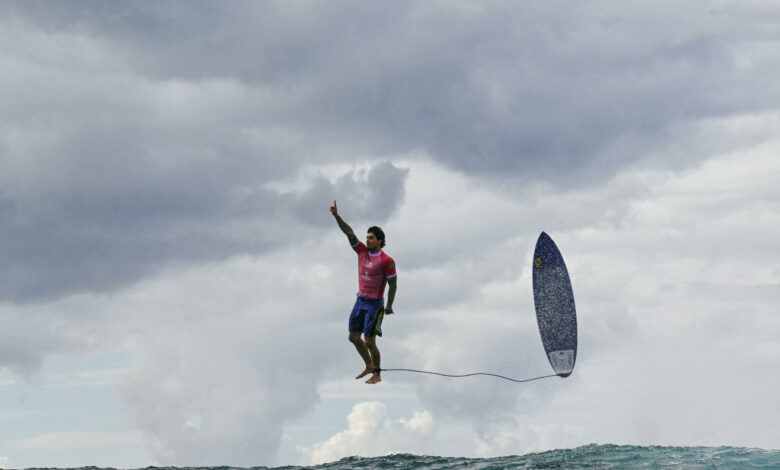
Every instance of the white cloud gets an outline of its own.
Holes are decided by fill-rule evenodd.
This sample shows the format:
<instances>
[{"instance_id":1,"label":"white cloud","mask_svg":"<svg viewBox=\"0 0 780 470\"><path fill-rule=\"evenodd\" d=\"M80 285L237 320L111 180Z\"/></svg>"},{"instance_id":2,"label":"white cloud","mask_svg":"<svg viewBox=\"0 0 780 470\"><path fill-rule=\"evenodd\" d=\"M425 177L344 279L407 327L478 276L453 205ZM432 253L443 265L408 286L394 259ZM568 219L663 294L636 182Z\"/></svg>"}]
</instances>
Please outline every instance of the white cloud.
<instances>
[{"instance_id":1,"label":"white cloud","mask_svg":"<svg viewBox=\"0 0 780 470\"><path fill-rule=\"evenodd\" d=\"M346 242L333 233L328 242L344 248L340 256L328 251L312 253L302 247L261 258L242 257L215 264L172 270L115 294L73 296L49 303L19 305L7 304L0 312L15 317L35 318L52 329L52 338L69 338L68 348L53 343L44 355L32 342L19 342L8 354L30 354L46 360L47 356L66 357L74 351L92 350L119 354L129 363L129 368L106 369L99 373L80 372L77 376L40 370L36 383L55 387L110 384L119 394L127 412L137 426L154 455L162 464L248 464L273 461L284 423L302 415L318 401L317 384L330 367L335 356L346 349L346 316L337 312L347 309L352 285L334 278L333 268L352 266L352 255ZM27 331L8 321L2 334L23 339ZM29 338L40 338L47 330L41 329ZM326 200L321 209L327 214Z\"/></svg>"},{"instance_id":2,"label":"white cloud","mask_svg":"<svg viewBox=\"0 0 780 470\"><path fill-rule=\"evenodd\" d=\"M347 429L336 434L325 441L316 444L310 449L303 449L303 452L309 455L310 464L314 465L338 460L345 457L356 455L367 457L403 452L421 452L425 447L425 443L433 434L435 427L431 414L427 412L415 412L411 418L394 420L387 417L387 407L379 401L357 403L347 417Z\"/></svg>"},{"instance_id":3,"label":"white cloud","mask_svg":"<svg viewBox=\"0 0 780 470\"><path fill-rule=\"evenodd\" d=\"M178 465L215 464L247 465L273 460L285 422L300 417L318 402L317 384L346 340L346 336L335 338L333 322L342 319L333 312L340 306L332 292L333 274L326 254L313 258L307 249L297 249L262 258L240 258L215 266L203 266L139 286L120 301L132 320L128 327L135 331L129 346L135 353L135 366L119 390L160 462Z\"/></svg>"},{"instance_id":4,"label":"white cloud","mask_svg":"<svg viewBox=\"0 0 780 470\"><path fill-rule=\"evenodd\" d=\"M85 431L69 431L65 432L54 432L40 435L25 439L21 441L17 444L18 448L30 450L60 450L89 449L108 446L137 444L141 442L142 438L141 434L137 432L107 432Z\"/></svg>"},{"instance_id":5,"label":"white cloud","mask_svg":"<svg viewBox=\"0 0 780 470\"><path fill-rule=\"evenodd\" d=\"M563 424L520 423L508 420L503 422L495 424L474 438L473 445L473 454L479 457L486 458L510 455L518 455L557 448L575 447L582 444L580 435L583 431L583 427ZM574 440L571 436L577 436Z\"/></svg>"}]
</instances>

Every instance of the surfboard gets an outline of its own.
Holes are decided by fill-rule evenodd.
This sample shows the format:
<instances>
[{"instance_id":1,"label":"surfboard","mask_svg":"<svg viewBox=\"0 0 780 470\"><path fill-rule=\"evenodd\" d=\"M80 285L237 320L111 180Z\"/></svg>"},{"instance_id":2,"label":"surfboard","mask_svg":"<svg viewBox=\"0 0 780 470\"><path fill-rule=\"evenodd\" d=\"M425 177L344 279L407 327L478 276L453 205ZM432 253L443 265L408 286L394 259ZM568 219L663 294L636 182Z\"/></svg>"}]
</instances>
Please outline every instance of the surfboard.
<instances>
[{"instance_id":1,"label":"surfboard","mask_svg":"<svg viewBox=\"0 0 780 470\"><path fill-rule=\"evenodd\" d=\"M562 256L555 242L543 231L538 238L533 257L533 292L537 321L543 345L549 361L556 374L562 377L568 377L573 371L576 360L577 348L577 324L574 298L570 278Z\"/></svg>"}]
</instances>

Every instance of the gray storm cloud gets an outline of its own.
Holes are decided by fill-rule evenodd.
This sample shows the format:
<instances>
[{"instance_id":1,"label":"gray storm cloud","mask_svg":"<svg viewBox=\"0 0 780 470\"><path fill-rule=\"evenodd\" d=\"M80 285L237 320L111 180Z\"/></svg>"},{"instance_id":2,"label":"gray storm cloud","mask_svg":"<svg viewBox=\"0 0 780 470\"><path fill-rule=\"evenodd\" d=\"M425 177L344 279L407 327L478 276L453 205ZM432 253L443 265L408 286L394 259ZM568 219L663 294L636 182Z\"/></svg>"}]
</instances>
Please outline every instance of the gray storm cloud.
<instances>
[{"instance_id":1,"label":"gray storm cloud","mask_svg":"<svg viewBox=\"0 0 780 470\"><path fill-rule=\"evenodd\" d=\"M318 181L310 192L289 198L265 193L258 214L236 205L236 193L261 195L264 182L295 175L302 165L361 160L366 153L381 162L389 153L423 149L434 160L460 171L516 181L542 180L557 184L594 184L658 149L673 126L776 106L779 92L765 81L776 64L756 47L775 37L756 10L731 5L700 12L698 3L683 3L675 12L635 6L601 9L599 2L530 4L496 2L472 7L405 2L391 7L370 2L226 4L168 2L155 5L84 3L5 3L2 42L22 45L3 53L3 89L19 92L4 94L0 140L4 170L0 185L4 265L0 273L0 298L19 300L50 297L81 290L107 290L138 279L169 261L216 259L232 253L267 250L279 243L274 234L231 234L213 227L242 226L241 218L260 216L272 226L286 220L288 211L310 221L316 198L328 199L328 181ZM404 189L391 168L388 181L369 175L368 185L381 189L362 199L365 205L391 214ZM678 166L697 157L694 151L673 163ZM693 28L680 14L697 15Z\"/></svg>"},{"instance_id":2,"label":"gray storm cloud","mask_svg":"<svg viewBox=\"0 0 780 470\"><path fill-rule=\"evenodd\" d=\"M629 3L604 9L605 2L523 4L496 2L473 6L405 2L391 6L349 1L324 5L311 2L215 5L207 3L166 3L157 5L81 3L41 7L7 6L11 16L40 30L85 37L112 52L112 61L124 73L158 82L179 81L236 80L258 90L272 90L274 99L252 119L291 127L307 134L316 133L320 143L351 140L377 152L423 147L437 160L459 170L495 175L506 172L576 182L599 181L642 156L642 150L662 140L673 125L775 107L780 95L767 79L778 66L773 56L762 53L760 43L778 38L770 15L762 15L761 7L732 5L704 8L699 2L681 2L674 11ZM233 116L246 117L246 111L237 105Z\"/></svg>"},{"instance_id":3,"label":"gray storm cloud","mask_svg":"<svg viewBox=\"0 0 780 470\"><path fill-rule=\"evenodd\" d=\"M0 231L6 241L0 250L6 262L1 270L0 298L23 300L50 297L70 292L111 290L137 280L171 263L214 260L241 253L260 253L289 242L296 232L311 226L322 227L327 219L322 215L330 200L341 195L355 216L384 221L402 201L405 171L387 162L377 164L362 174L348 173L332 183L322 176L307 191L282 193L262 188L211 187L207 184L187 184L187 167L183 164L181 174L168 181L145 182L152 187L124 188L106 187L100 194L77 187L69 188L62 194L42 202L48 206L44 214L38 207L26 211L15 209L11 201L4 204L4 223ZM117 175L117 185L130 184ZM234 232L226 231L224 226L231 226Z\"/></svg>"}]
</instances>

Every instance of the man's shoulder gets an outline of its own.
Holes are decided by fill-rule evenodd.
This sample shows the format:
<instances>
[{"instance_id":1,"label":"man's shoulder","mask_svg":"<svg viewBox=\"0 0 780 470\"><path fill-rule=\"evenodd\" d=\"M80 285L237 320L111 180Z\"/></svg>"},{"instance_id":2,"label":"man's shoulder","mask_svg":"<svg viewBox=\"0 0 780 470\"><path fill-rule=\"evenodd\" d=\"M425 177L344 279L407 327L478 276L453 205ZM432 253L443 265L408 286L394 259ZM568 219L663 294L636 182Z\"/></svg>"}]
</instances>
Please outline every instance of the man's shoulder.
<instances>
[{"instance_id":1,"label":"man's shoulder","mask_svg":"<svg viewBox=\"0 0 780 470\"><path fill-rule=\"evenodd\" d=\"M383 264L390 265L390 264L394 265L395 263L394 259L386 253L383 250L381 258Z\"/></svg>"}]
</instances>

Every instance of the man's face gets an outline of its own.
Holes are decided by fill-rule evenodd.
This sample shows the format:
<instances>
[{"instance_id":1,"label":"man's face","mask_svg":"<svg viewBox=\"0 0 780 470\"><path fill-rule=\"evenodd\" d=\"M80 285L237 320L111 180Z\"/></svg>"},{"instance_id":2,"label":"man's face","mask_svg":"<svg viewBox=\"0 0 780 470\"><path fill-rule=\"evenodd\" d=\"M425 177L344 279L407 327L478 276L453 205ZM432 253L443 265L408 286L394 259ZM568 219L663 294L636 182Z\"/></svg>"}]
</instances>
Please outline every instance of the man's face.
<instances>
[{"instance_id":1,"label":"man's face","mask_svg":"<svg viewBox=\"0 0 780 470\"><path fill-rule=\"evenodd\" d=\"M372 251L380 248L378 239L376 237L373 233L368 233L366 237L366 245L368 249Z\"/></svg>"}]
</instances>

